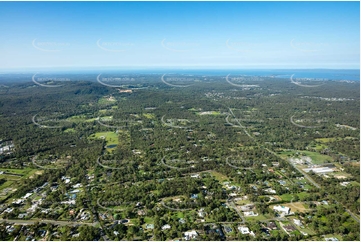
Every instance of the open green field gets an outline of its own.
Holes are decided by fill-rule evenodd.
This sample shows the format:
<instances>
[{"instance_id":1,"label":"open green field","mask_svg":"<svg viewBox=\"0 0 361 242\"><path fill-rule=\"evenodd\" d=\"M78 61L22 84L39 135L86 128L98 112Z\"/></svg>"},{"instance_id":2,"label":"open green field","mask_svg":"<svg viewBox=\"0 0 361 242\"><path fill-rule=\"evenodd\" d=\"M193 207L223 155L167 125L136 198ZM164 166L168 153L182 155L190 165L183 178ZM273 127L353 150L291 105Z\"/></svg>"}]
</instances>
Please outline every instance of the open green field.
<instances>
[{"instance_id":1,"label":"open green field","mask_svg":"<svg viewBox=\"0 0 361 242\"><path fill-rule=\"evenodd\" d=\"M200 115L210 115L217 116L222 114L218 111L209 111L207 112L198 112L195 114Z\"/></svg>"},{"instance_id":2,"label":"open green field","mask_svg":"<svg viewBox=\"0 0 361 242\"><path fill-rule=\"evenodd\" d=\"M7 180L14 180L14 181L22 179L21 178L21 176L12 175L4 174L0 174L0 179L3 178Z\"/></svg>"},{"instance_id":3,"label":"open green field","mask_svg":"<svg viewBox=\"0 0 361 242\"><path fill-rule=\"evenodd\" d=\"M85 115L76 115L72 116L66 119L69 121L76 123L88 122L92 122L96 120L98 118L89 118Z\"/></svg>"},{"instance_id":4,"label":"open green field","mask_svg":"<svg viewBox=\"0 0 361 242\"><path fill-rule=\"evenodd\" d=\"M296 194L282 194L284 195L280 195L281 199L285 202L290 202ZM299 192L301 193L297 193L297 196L301 199L302 199L308 196L308 193L306 192Z\"/></svg>"},{"instance_id":5,"label":"open green field","mask_svg":"<svg viewBox=\"0 0 361 242\"><path fill-rule=\"evenodd\" d=\"M119 142L118 138L118 134L115 132L98 132L89 136L89 139L105 139L106 143L107 146L111 145L115 145L115 147L111 148L107 148L108 151L114 150L118 144Z\"/></svg>"},{"instance_id":6,"label":"open green field","mask_svg":"<svg viewBox=\"0 0 361 242\"><path fill-rule=\"evenodd\" d=\"M98 104L110 104L116 102L116 100L115 99L111 99L103 97L98 100Z\"/></svg>"},{"instance_id":7,"label":"open green field","mask_svg":"<svg viewBox=\"0 0 361 242\"><path fill-rule=\"evenodd\" d=\"M145 216L144 218L144 222L148 224L153 224L154 222L154 218L152 217Z\"/></svg>"},{"instance_id":8,"label":"open green field","mask_svg":"<svg viewBox=\"0 0 361 242\"><path fill-rule=\"evenodd\" d=\"M4 172L16 174L21 175L25 175L32 171L34 169L28 168L22 169L18 169L4 168L0 168L0 171L4 171Z\"/></svg>"},{"instance_id":9,"label":"open green field","mask_svg":"<svg viewBox=\"0 0 361 242\"><path fill-rule=\"evenodd\" d=\"M210 171L211 175L215 177L215 179L221 182L229 180L228 179L228 177L218 172L214 171Z\"/></svg>"},{"instance_id":10,"label":"open green field","mask_svg":"<svg viewBox=\"0 0 361 242\"><path fill-rule=\"evenodd\" d=\"M338 139L336 138L317 138L315 139L317 142L326 143L332 142Z\"/></svg>"},{"instance_id":11,"label":"open green field","mask_svg":"<svg viewBox=\"0 0 361 242\"><path fill-rule=\"evenodd\" d=\"M66 133L72 133L76 132L74 128L69 128L63 131Z\"/></svg>"},{"instance_id":12,"label":"open green field","mask_svg":"<svg viewBox=\"0 0 361 242\"><path fill-rule=\"evenodd\" d=\"M250 221L256 221L269 219L269 218L262 214L257 215L259 216L249 216L245 217L247 216L243 217L247 220L246 221L252 222Z\"/></svg>"},{"instance_id":13,"label":"open green field","mask_svg":"<svg viewBox=\"0 0 361 242\"><path fill-rule=\"evenodd\" d=\"M149 119L155 119L155 115L152 113L144 113L143 116Z\"/></svg>"},{"instance_id":14,"label":"open green field","mask_svg":"<svg viewBox=\"0 0 361 242\"><path fill-rule=\"evenodd\" d=\"M0 194L3 190L3 189L7 188L11 186L11 188L13 188L12 183L13 185L14 181L9 181L9 180L5 182L1 185L0 186Z\"/></svg>"},{"instance_id":15,"label":"open green field","mask_svg":"<svg viewBox=\"0 0 361 242\"><path fill-rule=\"evenodd\" d=\"M102 116L101 118L100 116L100 121L111 121L113 118L113 116Z\"/></svg>"},{"instance_id":16,"label":"open green field","mask_svg":"<svg viewBox=\"0 0 361 242\"><path fill-rule=\"evenodd\" d=\"M311 158L313 163L316 164L322 164L326 162L333 162L333 158L329 156L325 155L315 152L308 151L294 150L291 150L287 151L282 151L280 154L281 157L285 159L292 157L296 157L295 158L303 156L307 156Z\"/></svg>"}]
</instances>

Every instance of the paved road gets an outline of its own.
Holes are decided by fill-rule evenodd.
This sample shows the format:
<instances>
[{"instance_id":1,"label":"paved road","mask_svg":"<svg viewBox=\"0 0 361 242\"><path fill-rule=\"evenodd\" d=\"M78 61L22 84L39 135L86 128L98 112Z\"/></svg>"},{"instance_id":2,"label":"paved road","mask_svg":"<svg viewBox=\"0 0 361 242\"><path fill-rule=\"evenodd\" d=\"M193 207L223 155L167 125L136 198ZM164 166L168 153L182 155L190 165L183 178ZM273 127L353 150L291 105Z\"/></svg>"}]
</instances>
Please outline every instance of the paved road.
<instances>
[{"instance_id":1,"label":"paved road","mask_svg":"<svg viewBox=\"0 0 361 242\"><path fill-rule=\"evenodd\" d=\"M296 165L286 159L285 159L276 153L267 148L262 146L265 149L272 154L278 157L283 160L287 161L288 162L298 171L312 184L316 187L319 188L321 188L321 186L317 183L305 172L297 167L296 166ZM242 128L247 135L248 136L253 140L255 141L254 137L251 136L247 131L245 126L243 126L235 116L233 112L230 108L228 108L230 112L238 124L239 125L235 125L229 122L228 120L228 116L227 115L226 122L233 126ZM346 209L346 210L354 220L360 223L360 218L358 217L354 214L348 209ZM258 146L261 146L258 144L257 142Z\"/></svg>"},{"instance_id":2,"label":"paved road","mask_svg":"<svg viewBox=\"0 0 361 242\"><path fill-rule=\"evenodd\" d=\"M358 217L348 209L345 210L350 214L350 215L356 222L360 223L360 218Z\"/></svg>"},{"instance_id":3,"label":"paved road","mask_svg":"<svg viewBox=\"0 0 361 242\"><path fill-rule=\"evenodd\" d=\"M177 211L188 211L193 209L190 208L181 209L177 208L172 208L164 204L164 201L161 201L161 205L166 208L170 210Z\"/></svg>"},{"instance_id":4,"label":"paved road","mask_svg":"<svg viewBox=\"0 0 361 242\"><path fill-rule=\"evenodd\" d=\"M288 162L297 170L302 174L303 174L306 179L312 184L316 187L319 188L320 188L322 187L318 184L302 170L297 167L292 163L286 159L285 159L276 153L265 147L263 148L265 149L269 152L283 160L287 161Z\"/></svg>"},{"instance_id":5,"label":"paved road","mask_svg":"<svg viewBox=\"0 0 361 242\"><path fill-rule=\"evenodd\" d=\"M302 174L303 174L306 179L315 186L315 187L320 188L320 185L318 184L309 177L305 172L298 168L292 163L288 161L289 160L283 158L279 155L276 153L265 147L262 147L272 154L278 157L283 160L287 161L288 162L297 170ZM240 126L236 126L242 128L247 135L248 136L253 140L255 140L247 131L245 126L243 126L235 116L233 112L230 108L228 108L230 112L238 124ZM228 115L226 119L227 123L232 124L228 122ZM257 142L258 146L261 146L258 144Z\"/></svg>"},{"instance_id":6,"label":"paved road","mask_svg":"<svg viewBox=\"0 0 361 242\"><path fill-rule=\"evenodd\" d=\"M226 204L230 207L232 207L237 213L242 220L242 223L245 223L245 220L243 216L239 210L235 205L233 201L229 200L227 200Z\"/></svg>"}]
</instances>

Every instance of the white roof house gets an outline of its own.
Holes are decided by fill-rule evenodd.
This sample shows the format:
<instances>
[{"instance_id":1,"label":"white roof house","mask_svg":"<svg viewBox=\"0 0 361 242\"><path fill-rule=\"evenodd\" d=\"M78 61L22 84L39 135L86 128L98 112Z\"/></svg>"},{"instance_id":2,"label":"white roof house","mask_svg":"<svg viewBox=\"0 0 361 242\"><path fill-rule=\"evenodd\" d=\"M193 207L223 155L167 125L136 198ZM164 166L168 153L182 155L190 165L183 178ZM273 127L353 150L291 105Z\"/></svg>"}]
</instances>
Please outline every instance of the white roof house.
<instances>
[{"instance_id":1,"label":"white roof house","mask_svg":"<svg viewBox=\"0 0 361 242\"><path fill-rule=\"evenodd\" d=\"M199 178L201 176L199 174L195 174L190 176L193 178Z\"/></svg>"},{"instance_id":2,"label":"white roof house","mask_svg":"<svg viewBox=\"0 0 361 242\"><path fill-rule=\"evenodd\" d=\"M201 208L198 212L198 216L202 218L206 215L204 211L204 208Z\"/></svg>"},{"instance_id":3,"label":"white roof house","mask_svg":"<svg viewBox=\"0 0 361 242\"><path fill-rule=\"evenodd\" d=\"M162 225L162 230L170 229L172 227L168 224L167 224L163 226Z\"/></svg>"},{"instance_id":4,"label":"white roof house","mask_svg":"<svg viewBox=\"0 0 361 242\"><path fill-rule=\"evenodd\" d=\"M76 183L78 184L73 185L73 188L78 188L82 187L82 184L80 183Z\"/></svg>"},{"instance_id":5,"label":"white roof house","mask_svg":"<svg viewBox=\"0 0 361 242\"><path fill-rule=\"evenodd\" d=\"M279 212L286 213L284 214L289 214L291 210L289 207L288 207L277 205L278 206L273 206L273 209Z\"/></svg>"},{"instance_id":6,"label":"white roof house","mask_svg":"<svg viewBox=\"0 0 361 242\"><path fill-rule=\"evenodd\" d=\"M28 193L22 198L25 199L26 199L32 195L32 193Z\"/></svg>"},{"instance_id":7,"label":"white roof house","mask_svg":"<svg viewBox=\"0 0 361 242\"><path fill-rule=\"evenodd\" d=\"M277 193L274 189L270 188L266 188L268 189L264 189L264 191L269 193L276 194Z\"/></svg>"},{"instance_id":8,"label":"white roof house","mask_svg":"<svg viewBox=\"0 0 361 242\"><path fill-rule=\"evenodd\" d=\"M248 227L244 226L239 226L238 229L242 234L249 234L253 236L255 235L252 230L251 232Z\"/></svg>"},{"instance_id":9,"label":"white roof house","mask_svg":"<svg viewBox=\"0 0 361 242\"><path fill-rule=\"evenodd\" d=\"M188 241L188 240L195 239L198 235L198 233L194 230L190 231L188 231L184 233L184 239Z\"/></svg>"},{"instance_id":10,"label":"white roof house","mask_svg":"<svg viewBox=\"0 0 361 242\"><path fill-rule=\"evenodd\" d=\"M244 214L244 216L258 216L258 213L254 213L253 211L247 211L243 212Z\"/></svg>"},{"instance_id":11,"label":"white roof house","mask_svg":"<svg viewBox=\"0 0 361 242\"><path fill-rule=\"evenodd\" d=\"M297 219L293 219L294 223L298 226L302 226L302 225L301 221Z\"/></svg>"}]
</instances>

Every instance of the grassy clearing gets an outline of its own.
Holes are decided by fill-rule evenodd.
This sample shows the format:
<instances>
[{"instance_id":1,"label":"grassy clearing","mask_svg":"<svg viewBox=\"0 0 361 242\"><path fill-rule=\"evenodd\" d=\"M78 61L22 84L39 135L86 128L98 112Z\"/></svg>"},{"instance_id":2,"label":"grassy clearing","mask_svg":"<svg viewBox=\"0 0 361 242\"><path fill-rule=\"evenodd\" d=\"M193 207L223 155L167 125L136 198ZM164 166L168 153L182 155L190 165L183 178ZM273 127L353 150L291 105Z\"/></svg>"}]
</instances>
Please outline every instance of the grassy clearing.
<instances>
[{"instance_id":1,"label":"grassy clearing","mask_svg":"<svg viewBox=\"0 0 361 242\"><path fill-rule=\"evenodd\" d=\"M234 202L236 205L244 205L252 203L250 200L246 199L247 200L238 200Z\"/></svg>"},{"instance_id":2,"label":"grassy clearing","mask_svg":"<svg viewBox=\"0 0 361 242\"><path fill-rule=\"evenodd\" d=\"M95 121L98 118L90 118L90 119L85 115L74 115L76 116L72 116L66 119L68 120L68 121L76 123L91 122Z\"/></svg>"},{"instance_id":3,"label":"grassy clearing","mask_svg":"<svg viewBox=\"0 0 361 242\"><path fill-rule=\"evenodd\" d=\"M63 131L66 133L72 133L76 132L74 128L69 128Z\"/></svg>"},{"instance_id":4,"label":"grassy clearing","mask_svg":"<svg viewBox=\"0 0 361 242\"><path fill-rule=\"evenodd\" d=\"M150 217L146 217L148 216L144 217L144 219L145 223L149 224L153 224L154 222L154 218Z\"/></svg>"},{"instance_id":5,"label":"grassy clearing","mask_svg":"<svg viewBox=\"0 0 361 242\"><path fill-rule=\"evenodd\" d=\"M280 195L280 196L282 200L282 201L286 202L290 202L294 197L294 195L295 195L297 194L283 194L284 195ZM299 199L302 199L308 196L308 193L306 192L300 192L302 193L297 193L298 198L299 196Z\"/></svg>"},{"instance_id":6,"label":"grassy clearing","mask_svg":"<svg viewBox=\"0 0 361 242\"><path fill-rule=\"evenodd\" d=\"M0 186L0 192L2 192L2 190L11 186L12 189L14 187L12 186L14 182L15 181L10 181L8 180Z\"/></svg>"},{"instance_id":7,"label":"grassy clearing","mask_svg":"<svg viewBox=\"0 0 361 242\"><path fill-rule=\"evenodd\" d=\"M85 122L92 122L97 120L99 118L89 118L91 119L86 119Z\"/></svg>"},{"instance_id":8,"label":"grassy clearing","mask_svg":"<svg viewBox=\"0 0 361 242\"><path fill-rule=\"evenodd\" d=\"M4 171L4 172L16 174L21 175L25 175L32 171L34 169L29 168L21 169L9 169L1 168L0 171Z\"/></svg>"},{"instance_id":9,"label":"grassy clearing","mask_svg":"<svg viewBox=\"0 0 361 242\"><path fill-rule=\"evenodd\" d=\"M155 119L155 115L152 113L144 113L143 116L149 119Z\"/></svg>"},{"instance_id":10,"label":"grassy clearing","mask_svg":"<svg viewBox=\"0 0 361 242\"><path fill-rule=\"evenodd\" d=\"M218 111L207 111L205 112L198 112L195 114L200 115L202 116L203 115L210 115L217 116L222 114Z\"/></svg>"},{"instance_id":11,"label":"grassy clearing","mask_svg":"<svg viewBox=\"0 0 361 242\"><path fill-rule=\"evenodd\" d=\"M311 158L312 159L312 163L317 164L322 164L328 162L333 162L333 158L329 156L317 153L317 152L306 151L296 150L287 150L289 151L284 151L280 153L280 156L285 159L292 157L296 157L307 156Z\"/></svg>"},{"instance_id":12,"label":"grassy clearing","mask_svg":"<svg viewBox=\"0 0 361 242\"><path fill-rule=\"evenodd\" d=\"M326 143L333 142L334 141L338 139L339 138L317 138L315 139L317 142Z\"/></svg>"},{"instance_id":13,"label":"grassy clearing","mask_svg":"<svg viewBox=\"0 0 361 242\"><path fill-rule=\"evenodd\" d=\"M293 196L293 194L282 194L284 195L280 195L280 196L282 200L282 201L286 202L290 202L292 200Z\"/></svg>"},{"instance_id":14,"label":"grassy clearing","mask_svg":"<svg viewBox=\"0 0 361 242\"><path fill-rule=\"evenodd\" d=\"M34 176L43 174L44 172L44 170L38 170L34 169L32 170L24 176L24 179L29 178L31 179L35 177Z\"/></svg>"},{"instance_id":15,"label":"grassy clearing","mask_svg":"<svg viewBox=\"0 0 361 242\"><path fill-rule=\"evenodd\" d=\"M246 221L252 222L253 221L265 220L268 219L265 215L261 214L257 215L259 216L255 216L243 217L247 220Z\"/></svg>"},{"instance_id":16,"label":"grassy clearing","mask_svg":"<svg viewBox=\"0 0 361 242\"><path fill-rule=\"evenodd\" d=\"M110 148L106 148L107 151L111 151L115 149L119 142L118 138L118 134L115 132L98 132L89 136L89 139L105 139L106 143L106 146L109 146L114 145L114 147Z\"/></svg>"},{"instance_id":17,"label":"grassy clearing","mask_svg":"<svg viewBox=\"0 0 361 242\"><path fill-rule=\"evenodd\" d=\"M286 203L281 205L291 208L291 211L294 212L298 211L300 212L304 212L308 210L305 206L303 202L295 202L291 203Z\"/></svg>"},{"instance_id":18,"label":"grassy clearing","mask_svg":"<svg viewBox=\"0 0 361 242\"><path fill-rule=\"evenodd\" d=\"M12 175L0 174L0 179L3 178L7 180L9 180L16 181L21 179L21 177L14 175Z\"/></svg>"},{"instance_id":19,"label":"grassy clearing","mask_svg":"<svg viewBox=\"0 0 361 242\"><path fill-rule=\"evenodd\" d=\"M100 105L105 104L110 104L116 102L116 99L112 98L107 98L103 97L98 100L98 104L102 104Z\"/></svg>"},{"instance_id":20,"label":"grassy clearing","mask_svg":"<svg viewBox=\"0 0 361 242\"><path fill-rule=\"evenodd\" d=\"M309 196L309 193L305 192L302 192L297 194L300 199L304 199L305 197Z\"/></svg>"},{"instance_id":21,"label":"grassy clearing","mask_svg":"<svg viewBox=\"0 0 361 242\"><path fill-rule=\"evenodd\" d=\"M215 177L215 179L219 181L220 182L227 181L228 179L228 177L218 172L214 171L210 171L211 175Z\"/></svg>"},{"instance_id":22,"label":"grassy clearing","mask_svg":"<svg viewBox=\"0 0 361 242\"><path fill-rule=\"evenodd\" d=\"M333 176L336 178L341 179L352 177L353 176L345 172L335 172L333 173L328 175Z\"/></svg>"}]
</instances>

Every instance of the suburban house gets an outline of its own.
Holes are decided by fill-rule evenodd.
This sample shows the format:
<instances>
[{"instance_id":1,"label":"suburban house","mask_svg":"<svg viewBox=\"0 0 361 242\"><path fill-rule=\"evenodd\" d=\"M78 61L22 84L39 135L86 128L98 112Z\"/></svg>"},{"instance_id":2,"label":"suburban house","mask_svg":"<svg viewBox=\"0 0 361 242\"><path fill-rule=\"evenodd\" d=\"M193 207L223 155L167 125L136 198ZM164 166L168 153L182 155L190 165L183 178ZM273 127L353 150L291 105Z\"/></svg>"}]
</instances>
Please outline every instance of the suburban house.
<instances>
[{"instance_id":1,"label":"suburban house","mask_svg":"<svg viewBox=\"0 0 361 242\"><path fill-rule=\"evenodd\" d=\"M278 193L273 189L271 188L266 188L268 189L264 189L265 192L274 194Z\"/></svg>"},{"instance_id":2,"label":"suburban house","mask_svg":"<svg viewBox=\"0 0 361 242\"><path fill-rule=\"evenodd\" d=\"M289 207L282 206L280 205L276 205L278 206L273 206L273 208L274 210L285 214L289 214L291 210Z\"/></svg>"},{"instance_id":3,"label":"suburban house","mask_svg":"<svg viewBox=\"0 0 361 242\"><path fill-rule=\"evenodd\" d=\"M243 234L248 234L254 236L256 235L252 232L254 231L250 231L248 227L244 226L238 226L238 230Z\"/></svg>"},{"instance_id":4,"label":"suburban house","mask_svg":"<svg viewBox=\"0 0 361 242\"><path fill-rule=\"evenodd\" d=\"M292 225L284 225L283 228L286 232L292 232L296 230Z\"/></svg>"},{"instance_id":5,"label":"suburban house","mask_svg":"<svg viewBox=\"0 0 361 242\"><path fill-rule=\"evenodd\" d=\"M247 211L242 213L244 213L244 216L258 216L258 213L254 213L253 211Z\"/></svg>"},{"instance_id":6,"label":"suburban house","mask_svg":"<svg viewBox=\"0 0 361 242\"><path fill-rule=\"evenodd\" d=\"M278 229L278 228L275 222L269 222L266 227L271 230L273 230Z\"/></svg>"},{"instance_id":7,"label":"suburban house","mask_svg":"<svg viewBox=\"0 0 361 242\"><path fill-rule=\"evenodd\" d=\"M204 218L205 214L206 215L204 211L204 208L201 208L198 212L198 216L202 218Z\"/></svg>"},{"instance_id":8,"label":"suburban house","mask_svg":"<svg viewBox=\"0 0 361 242\"><path fill-rule=\"evenodd\" d=\"M297 219L293 219L294 224L296 224L298 226L302 226L302 225L301 221Z\"/></svg>"},{"instance_id":9,"label":"suburban house","mask_svg":"<svg viewBox=\"0 0 361 242\"><path fill-rule=\"evenodd\" d=\"M162 230L166 230L171 228L171 227L169 224L165 224L167 225L162 226Z\"/></svg>"},{"instance_id":10,"label":"suburban house","mask_svg":"<svg viewBox=\"0 0 361 242\"><path fill-rule=\"evenodd\" d=\"M196 239L198 235L198 233L194 230L190 231L188 231L184 233L184 239L187 241L194 239Z\"/></svg>"},{"instance_id":11,"label":"suburban house","mask_svg":"<svg viewBox=\"0 0 361 242\"><path fill-rule=\"evenodd\" d=\"M249 211L253 209L254 208L254 204L245 204L247 205L240 206L240 209L243 211Z\"/></svg>"}]
</instances>

